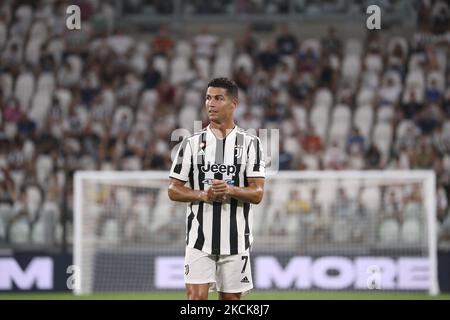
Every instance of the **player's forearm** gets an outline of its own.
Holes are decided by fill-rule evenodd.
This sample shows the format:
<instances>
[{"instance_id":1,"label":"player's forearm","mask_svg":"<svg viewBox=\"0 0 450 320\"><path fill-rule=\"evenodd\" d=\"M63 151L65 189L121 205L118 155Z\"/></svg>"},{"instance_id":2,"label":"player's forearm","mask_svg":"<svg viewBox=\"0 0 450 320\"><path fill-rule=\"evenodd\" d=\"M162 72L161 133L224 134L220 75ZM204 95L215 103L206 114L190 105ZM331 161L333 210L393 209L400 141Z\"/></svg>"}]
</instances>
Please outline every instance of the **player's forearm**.
<instances>
[{"instance_id":1,"label":"player's forearm","mask_svg":"<svg viewBox=\"0 0 450 320\"><path fill-rule=\"evenodd\" d=\"M206 192L201 190L194 190L190 188L183 186L178 186L170 185L168 191L169 198L173 201L186 202L193 202L206 201Z\"/></svg>"},{"instance_id":2,"label":"player's forearm","mask_svg":"<svg viewBox=\"0 0 450 320\"><path fill-rule=\"evenodd\" d=\"M240 187L232 186L230 189L229 193L230 197L237 199L244 202L248 202L254 204L259 204L261 201L263 197L263 189L260 187L256 186L244 187Z\"/></svg>"}]
</instances>

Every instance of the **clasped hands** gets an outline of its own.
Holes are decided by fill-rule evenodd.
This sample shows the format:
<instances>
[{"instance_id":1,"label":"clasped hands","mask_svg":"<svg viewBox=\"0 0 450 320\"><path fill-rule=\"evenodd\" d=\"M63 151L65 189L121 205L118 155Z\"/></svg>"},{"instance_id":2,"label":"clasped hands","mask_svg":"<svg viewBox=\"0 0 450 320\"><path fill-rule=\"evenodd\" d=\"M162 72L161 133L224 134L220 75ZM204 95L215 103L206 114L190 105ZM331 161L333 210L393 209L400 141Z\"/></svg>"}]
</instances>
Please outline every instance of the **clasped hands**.
<instances>
[{"instance_id":1,"label":"clasped hands","mask_svg":"<svg viewBox=\"0 0 450 320\"><path fill-rule=\"evenodd\" d=\"M211 186L210 187L207 191L203 191L202 196L202 200L208 202L223 202L227 200L230 196L232 191L233 186L228 185L225 181L216 179L214 179Z\"/></svg>"}]
</instances>

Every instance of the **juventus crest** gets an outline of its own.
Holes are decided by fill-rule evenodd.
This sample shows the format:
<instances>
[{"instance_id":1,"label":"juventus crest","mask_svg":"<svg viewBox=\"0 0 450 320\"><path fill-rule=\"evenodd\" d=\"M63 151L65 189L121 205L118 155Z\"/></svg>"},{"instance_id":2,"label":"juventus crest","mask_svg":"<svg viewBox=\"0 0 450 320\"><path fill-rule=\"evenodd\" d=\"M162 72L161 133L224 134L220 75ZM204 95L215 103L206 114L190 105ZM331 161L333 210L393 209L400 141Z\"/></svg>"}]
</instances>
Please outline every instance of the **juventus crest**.
<instances>
[{"instance_id":1,"label":"juventus crest","mask_svg":"<svg viewBox=\"0 0 450 320\"><path fill-rule=\"evenodd\" d=\"M236 158L240 158L242 157L243 147L244 146L235 146L235 151L234 155Z\"/></svg>"}]
</instances>

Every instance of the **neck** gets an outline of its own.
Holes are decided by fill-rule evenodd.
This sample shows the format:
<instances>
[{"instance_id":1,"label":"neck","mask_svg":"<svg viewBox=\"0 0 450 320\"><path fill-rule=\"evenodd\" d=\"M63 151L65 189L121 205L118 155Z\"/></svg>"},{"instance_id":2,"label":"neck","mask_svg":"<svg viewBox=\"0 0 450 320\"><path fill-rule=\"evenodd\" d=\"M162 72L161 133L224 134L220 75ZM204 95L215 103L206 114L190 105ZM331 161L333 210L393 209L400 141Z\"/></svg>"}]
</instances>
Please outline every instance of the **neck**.
<instances>
[{"instance_id":1,"label":"neck","mask_svg":"<svg viewBox=\"0 0 450 320\"><path fill-rule=\"evenodd\" d=\"M222 123L210 122L210 126L211 130L215 133L216 136L219 136L219 138L223 138L227 136L227 135L235 126L235 124L233 120L230 120L230 121Z\"/></svg>"}]
</instances>

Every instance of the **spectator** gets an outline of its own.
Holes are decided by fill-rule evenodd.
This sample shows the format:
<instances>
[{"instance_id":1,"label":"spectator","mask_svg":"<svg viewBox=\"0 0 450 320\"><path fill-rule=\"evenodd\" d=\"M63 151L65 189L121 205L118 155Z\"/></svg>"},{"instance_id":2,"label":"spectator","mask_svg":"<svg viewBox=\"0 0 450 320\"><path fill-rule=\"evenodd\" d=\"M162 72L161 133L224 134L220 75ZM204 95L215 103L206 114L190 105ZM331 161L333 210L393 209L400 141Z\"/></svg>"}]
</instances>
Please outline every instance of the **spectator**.
<instances>
[{"instance_id":1,"label":"spectator","mask_svg":"<svg viewBox=\"0 0 450 320\"><path fill-rule=\"evenodd\" d=\"M280 34L276 39L276 45L278 53L278 54L282 56L287 55L294 55L297 51L298 47L298 43L297 39L289 30L288 26L284 23L281 28L281 32Z\"/></svg>"},{"instance_id":2,"label":"spectator","mask_svg":"<svg viewBox=\"0 0 450 320\"><path fill-rule=\"evenodd\" d=\"M322 64L318 79L318 85L324 87L326 87L332 90L335 90L336 86L336 73L332 65L330 57L325 57Z\"/></svg>"},{"instance_id":3,"label":"spectator","mask_svg":"<svg viewBox=\"0 0 450 320\"><path fill-rule=\"evenodd\" d=\"M327 36L322 39L322 48L325 54L331 55L335 55L339 57L341 57L342 53L342 43L340 39L336 36L336 31L334 27L329 27Z\"/></svg>"},{"instance_id":4,"label":"spectator","mask_svg":"<svg viewBox=\"0 0 450 320\"><path fill-rule=\"evenodd\" d=\"M367 150L365 154L365 157L366 169L379 169L381 164L381 154L379 150L375 144L371 144Z\"/></svg>"},{"instance_id":5,"label":"spectator","mask_svg":"<svg viewBox=\"0 0 450 320\"><path fill-rule=\"evenodd\" d=\"M25 113L23 113L21 118L17 124L18 132L20 136L25 138L28 137L33 138L36 132L36 123L31 119L29 119L28 115Z\"/></svg>"},{"instance_id":6,"label":"spectator","mask_svg":"<svg viewBox=\"0 0 450 320\"><path fill-rule=\"evenodd\" d=\"M443 222L445 219L448 212L449 207L448 206L448 197L444 185L440 184L438 187L436 195L437 195L437 218L439 222Z\"/></svg>"},{"instance_id":7,"label":"spectator","mask_svg":"<svg viewBox=\"0 0 450 320\"><path fill-rule=\"evenodd\" d=\"M419 4L417 10L417 22L420 30L427 31L431 30L430 29L431 8L430 1L419 1Z\"/></svg>"},{"instance_id":8,"label":"spectator","mask_svg":"<svg viewBox=\"0 0 450 320\"><path fill-rule=\"evenodd\" d=\"M305 73L294 73L288 83L288 91L291 97L296 100L301 101L307 98L310 93L313 89L314 85L311 78Z\"/></svg>"},{"instance_id":9,"label":"spectator","mask_svg":"<svg viewBox=\"0 0 450 320\"><path fill-rule=\"evenodd\" d=\"M397 170L409 170L411 169L410 158L411 158L406 148L402 147L399 152L400 153L394 153L391 160L388 165L387 167L388 169Z\"/></svg>"},{"instance_id":10,"label":"spectator","mask_svg":"<svg viewBox=\"0 0 450 320\"><path fill-rule=\"evenodd\" d=\"M360 132L358 127L354 127L351 133L347 139L347 141L346 148L347 152L351 152L353 150L357 151L362 152L365 150L365 141L364 137Z\"/></svg>"},{"instance_id":11,"label":"spectator","mask_svg":"<svg viewBox=\"0 0 450 320\"><path fill-rule=\"evenodd\" d=\"M239 89L240 89L246 93L251 83L251 76L246 72L245 68L241 66L241 68L240 66L236 72L235 70L234 76L233 78L237 85Z\"/></svg>"},{"instance_id":12,"label":"spectator","mask_svg":"<svg viewBox=\"0 0 450 320\"><path fill-rule=\"evenodd\" d=\"M391 54L389 55L387 65L388 63L388 68L395 70L397 70L403 77L405 74L405 67L407 60L407 52L404 52L403 48L402 47L399 43L396 43Z\"/></svg>"},{"instance_id":13,"label":"spectator","mask_svg":"<svg viewBox=\"0 0 450 320\"><path fill-rule=\"evenodd\" d=\"M154 89L158 86L160 82L162 77L160 71L154 68L154 60L150 58L147 64L147 68L143 75L143 81L144 83L143 88L146 89Z\"/></svg>"},{"instance_id":14,"label":"spectator","mask_svg":"<svg viewBox=\"0 0 450 320\"><path fill-rule=\"evenodd\" d=\"M400 96L401 90L401 85L395 83L394 76L392 76L394 75L386 77L386 78L380 89L379 94L380 102L380 106L392 106L396 104L397 103Z\"/></svg>"},{"instance_id":15,"label":"spectator","mask_svg":"<svg viewBox=\"0 0 450 320\"><path fill-rule=\"evenodd\" d=\"M301 197L301 192L296 189L291 191L287 205L287 210L288 214L299 215L309 211L310 209L310 204Z\"/></svg>"},{"instance_id":16,"label":"spectator","mask_svg":"<svg viewBox=\"0 0 450 320\"><path fill-rule=\"evenodd\" d=\"M253 105L261 105L265 102L266 102L270 95L270 91L269 86L267 79L267 77L265 74L261 73L259 76L255 77L254 81L250 84L250 86L248 90L248 96ZM450 111L450 106L449 109Z\"/></svg>"},{"instance_id":17,"label":"spectator","mask_svg":"<svg viewBox=\"0 0 450 320\"><path fill-rule=\"evenodd\" d=\"M18 123L22 117L23 113L22 108L18 99L14 97L10 97L7 101L3 110L3 119L5 122Z\"/></svg>"},{"instance_id":18,"label":"spectator","mask_svg":"<svg viewBox=\"0 0 450 320\"><path fill-rule=\"evenodd\" d=\"M263 70L267 72L271 72L278 63L280 59L280 57L276 50L275 45L270 40L266 45L264 49L258 53L257 59L259 63L259 65Z\"/></svg>"},{"instance_id":19,"label":"spectator","mask_svg":"<svg viewBox=\"0 0 450 320\"><path fill-rule=\"evenodd\" d=\"M257 38L254 35L252 31L251 27L247 27L240 37L238 38L237 43L238 48L240 52L245 53L253 57L256 53L258 42Z\"/></svg>"},{"instance_id":20,"label":"spectator","mask_svg":"<svg viewBox=\"0 0 450 320\"><path fill-rule=\"evenodd\" d=\"M437 105L429 105L424 109L417 115L415 120L416 124L420 129L423 135L427 135L433 132L438 126L440 122L441 118L441 111Z\"/></svg>"},{"instance_id":21,"label":"spectator","mask_svg":"<svg viewBox=\"0 0 450 320\"><path fill-rule=\"evenodd\" d=\"M320 137L315 131L315 129L313 125L309 124L308 128L302 141L302 146L304 151L308 153L316 154L320 152L322 149L322 142Z\"/></svg>"},{"instance_id":22,"label":"spectator","mask_svg":"<svg viewBox=\"0 0 450 320\"><path fill-rule=\"evenodd\" d=\"M176 95L176 89L167 79L163 78L162 78L158 85L156 89L158 94L158 100L161 106L162 106L160 110L159 111L164 113L168 112L172 107L172 111L175 103Z\"/></svg>"},{"instance_id":23,"label":"spectator","mask_svg":"<svg viewBox=\"0 0 450 320\"><path fill-rule=\"evenodd\" d=\"M203 57L208 59L212 59L215 55L216 48L218 43L218 39L217 36L210 33L207 26L203 26L200 30L199 34L194 37L193 41L195 49L195 53L196 57Z\"/></svg>"},{"instance_id":24,"label":"spectator","mask_svg":"<svg viewBox=\"0 0 450 320\"><path fill-rule=\"evenodd\" d=\"M22 51L20 47L18 42L11 42L4 52L3 51L2 60L2 67L8 69L12 72L17 72L22 61Z\"/></svg>"},{"instance_id":25,"label":"spectator","mask_svg":"<svg viewBox=\"0 0 450 320\"><path fill-rule=\"evenodd\" d=\"M437 82L437 81L434 77L431 81L430 85L426 90L425 96L428 103L439 103L442 96L442 92L439 88Z\"/></svg>"},{"instance_id":26,"label":"spectator","mask_svg":"<svg viewBox=\"0 0 450 320\"><path fill-rule=\"evenodd\" d=\"M355 206L354 210L354 214L352 226L352 241L356 243L366 243L370 241L371 234L369 229L370 222L368 221L369 217L369 211L365 204L364 200L362 199L363 189L361 188L358 192L357 200Z\"/></svg>"},{"instance_id":27,"label":"spectator","mask_svg":"<svg viewBox=\"0 0 450 320\"><path fill-rule=\"evenodd\" d=\"M328 216L326 212L322 209L322 205L315 199L316 206L312 207L314 208L312 212L314 219L312 223L311 230L312 230L311 241L313 243L326 243L330 241L330 236L331 220Z\"/></svg>"},{"instance_id":28,"label":"spectator","mask_svg":"<svg viewBox=\"0 0 450 320\"><path fill-rule=\"evenodd\" d=\"M433 167L436 156L434 149L431 143L422 138L419 142L413 153L412 158L411 164L413 169L425 169Z\"/></svg>"},{"instance_id":29,"label":"spectator","mask_svg":"<svg viewBox=\"0 0 450 320\"><path fill-rule=\"evenodd\" d=\"M362 150L358 148L351 148L349 152L348 161L348 169L357 170L363 170L365 165L363 155L363 150Z\"/></svg>"},{"instance_id":30,"label":"spectator","mask_svg":"<svg viewBox=\"0 0 450 320\"><path fill-rule=\"evenodd\" d=\"M335 216L342 218L347 218L352 215L354 207L352 201L348 196L344 188L340 187L342 188L338 188L335 204L334 202L332 211Z\"/></svg>"},{"instance_id":31,"label":"spectator","mask_svg":"<svg viewBox=\"0 0 450 320\"><path fill-rule=\"evenodd\" d=\"M152 47L152 51L154 55L161 55L166 57L170 57L175 44L175 42L171 35L170 35L168 30L166 26L161 26L159 31L158 33L154 38L151 45Z\"/></svg>"},{"instance_id":32,"label":"spectator","mask_svg":"<svg viewBox=\"0 0 450 320\"><path fill-rule=\"evenodd\" d=\"M75 70L74 70L72 65L67 61L65 61L60 68L57 75L57 79L61 86L64 87L69 88L75 85L79 80L79 76Z\"/></svg>"},{"instance_id":33,"label":"spectator","mask_svg":"<svg viewBox=\"0 0 450 320\"><path fill-rule=\"evenodd\" d=\"M0 170L2 178L0 182L0 204L8 204L9 206L13 206L16 199L15 192L15 184L11 176L9 169L6 167L1 167Z\"/></svg>"},{"instance_id":34,"label":"spectator","mask_svg":"<svg viewBox=\"0 0 450 320\"><path fill-rule=\"evenodd\" d=\"M443 1L436 1L432 9L431 15L431 19L432 29L435 34L440 34L444 33L449 30L450 26L450 12L448 4Z\"/></svg>"},{"instance_id":35,"label":"spectator","mask_svg":"<svg viewBox=\"0 0 450 320\"><path fill-rule=\"evenodd\" d=\"M285 149L284 144L281 140L279 152L279 170L289 170L291 166L293 159L293 155L287 151Z\"/></svg>"},{"instance_id":36,"label":"spectator","mask_svg":"<svg viewBox=\"0 0 450 320\"><path fill-rule=\"evenodd\" d=\"M116 29L116 30L113 35L108 37L107 39L107 43L108 45L117 56L125 56L125 55L133 46L135 41L128 35L127 35L120 29Z\"/></svg>"},{"instance_id":37,"label":"spectator","mask_svg":"<svg viewBox=\"0 0 450 320\"><path fill-rule=\"evenodd\" d=\"M339 143L335 140L334 140L325 152L323 157L324 169L329 170L344 170L347 164L347 156L344 151L339 145Z\"/></svg>"},{"instance_id":38,"label":"spectator","mask_svg":"<svg viewBox=\"0 0 450 320\"><path fill-rule=\"evenodd\" d=\"M421 112L423 108L423 104L419 102L417 98L416 92L415 90L411 90L408 97L403 102L401 106L402 110L403 116L406 119L412 119L416 116L414 115L421 113Z\"/></svg>"},{"instance_id":39,"label":"spectator","mask_svg":"<svg viewBox=\"0 0 450 320\"><path fill-rule=\"evenodd\" d=\"M445 113L445 115L450 116L450 86L446 91L443 100L442 104L442 108Z\"/></svg>"}]
</instances>

